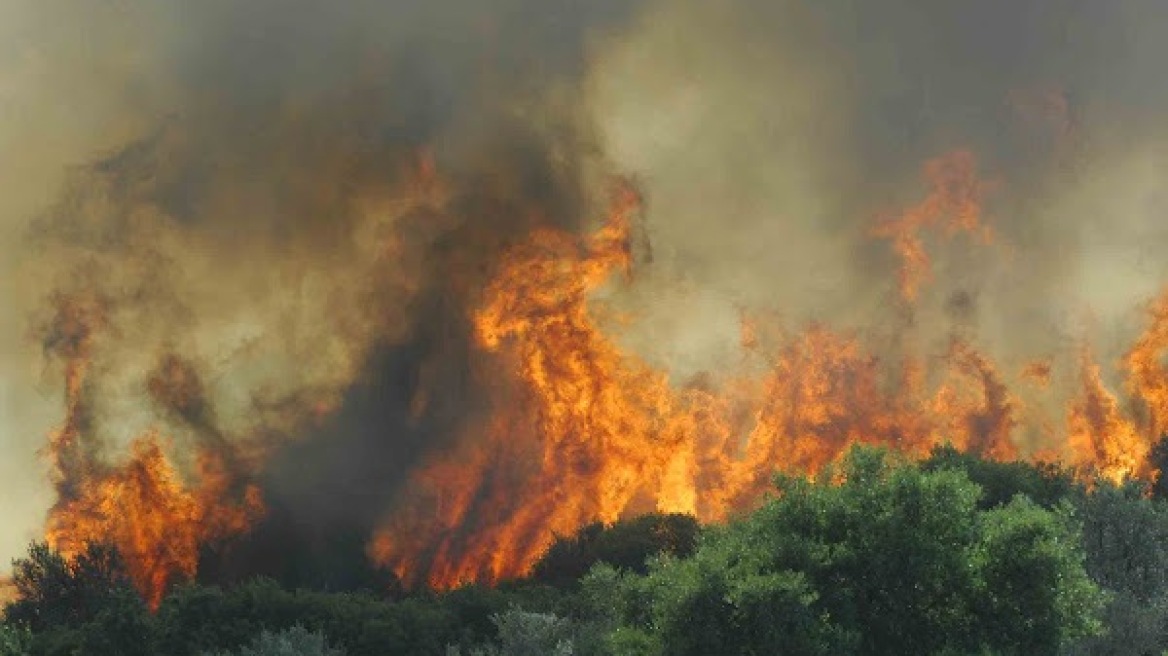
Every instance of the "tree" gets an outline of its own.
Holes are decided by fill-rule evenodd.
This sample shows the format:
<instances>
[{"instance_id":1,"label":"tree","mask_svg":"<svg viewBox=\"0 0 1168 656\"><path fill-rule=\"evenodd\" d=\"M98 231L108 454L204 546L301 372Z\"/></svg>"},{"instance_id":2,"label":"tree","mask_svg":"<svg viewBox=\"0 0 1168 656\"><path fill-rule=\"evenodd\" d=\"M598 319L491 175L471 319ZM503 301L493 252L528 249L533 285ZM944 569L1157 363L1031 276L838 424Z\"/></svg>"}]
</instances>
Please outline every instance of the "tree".
<instances>
[{"instance_id":1,"label":"tree","mask_svg":"<svg viewBox=\"0 0 1168 656\"><path fill-rule=\"evenodd\" d=\"M533 580L561 587L573 585L598 562L607 563L619 568L645 574L647 560L652 556L663 553L685 558L693 552L700 528L695 518L682 514L649 514L607 525L596 523L583 527L574 536L557 539L533 567L531 576Z\"/></svg>"},{"instance_id":2,"label":"tree","mask_svg":"<svg viewBox=\"0 0 1168 656\"><path fill-rule=\"evenodd\" d=\"M203 656L345 656L344 650L330 647L323 634L309 631L302 626L296 626L278 632L262 631L250 644L234 652L221 652L217 654L206 652Z\"/></svg>"},{"instance_id":3,"label":"tree","mask_svg":"<svg viewBox=\"0 0 1168 656\"><path fill-rule=\"evenodd\" d=\"M1165 472L1168 468L1168 435L1163 435L1153 445L1147 457L1149 466L1154 470L1154 477L1150 490L1152 497L1159 500L1168 500L1168 476L1165 476Z\"/></svg>"},{"instance_id":4,"label":"tree","mask_svg":"<svg viewBox=\"0 0 1168 656\"><path fill-rule=\"evenodd\" d=\"M76 558L69 560L43 543L33 543L30 547L27 557L13 561L13 582L18 598L4 609L5 621L26 627L34 633L56 626L79 625L94 619L106 608L136 594L116 549L103 545L90 543Z\"/></svg>"},{"instance_id":5,"label":"tree","mask_svg":"<svg viewBox=\"0 0 1168 656\"><path fill-rule=\"evenodd\" d=\"M472 648L468 651L470 656L573 656L575 652L573 636L574 628L569 620L547 613L532 613L515 607L491 617L498 634L497 643ZM446 651L447 656L461 656L463 650L451 645Z\"/></svg>"},{"instance_id":6,"label":"tree","mask_svg":"<svg viewBox=\"0 0 1168 656\"><path fill-rule=\"evenodd\" d=\"M131 589L118 589L110 592L101 609L94 618L73 631L80 646L79 654L107 654L121 656L154 656L158 653L156 649L156 625L140 596Z\"/></svg>"},{"instance_id":7,"label":"tree","mask_svg":"<svg viewBox=\"0 0 1168 656\"><path fill-rule=\"evenodd\" d=\"M777 496L748 517L719 529L707 529L691 559L659 558L644 577L595 571L586 587L599 594L597 581L621 592L618 620L626 634L651 637L650 653L669 655L784 653L945 654L953 653L1054 654L1062 644L1095 631L1103 596L1086 575L1076 526L1067 507L1050 511L1021 498L989 510L981 509L981 489L963 472L949 467L930 471L892 459L884 452L859 447L848 454L838 470L825 472L819 479L779 478Z\"/></svg>"},{"instance_id":8,"label":"tree","mask_svg":"<svg viewBox=\"0 0 1168 656\"><path fill-rule=\"evenodd\" d=\"M1098 619L1106 597L1087 575L1079 540L1080 532L1071 518L1071 509L1065 505L1056 512L1046 511L1024 497L1018 497L1008 505L985 512L981 522L981 537L972 554L972 567L980 579L975 611L980 643L1002 654L1055 654L1078 639L1098 633L1102 627Z\"/></svg>"},{"instance_id":9,"label":"tree","mask_svg":"<svg viewBox=\"0 0 1168 656\"><path fill-rule=\"evenodd\" d=\"M1016 495L1023 495L1045 508L1052 508L1063 501L1081 498L1086 492L1085 488L1076 481L1072 473L1059 465L1051 463L1033 463L1021 461L1002 462L984 459L974 454L960 451L950 445L943 445L935 448L921 464L921 468L927 472L950 470L962 472L983 490L978 504L983 510L1008 504Z\"/></svg>"},{"instance_id":10,"label":"tree","mask_svg":"<svg viewBox=\"0 0 1168 656\"><path fill-rule=\"evenodd\" d=\"M1142 486L1134 483L1116 486L1101 481L1092 493L1082 500L1080 509L1087 569L1093 579L1113 596L1103 616L1107 634L1081 641L1070 653L1077 654L1157 656L1168 650L1168 507L1163 501L1146 497Z\"/></svg>"},{"instance_id":11,"label":"tree","mask_svg":"<svg viewBox=\"0 0 1168 656\"><path fill-rule=\"evenodd\" d=\"M28 656L31 645L32 634L25 628L9 624L0 624L0 656Z\"/></svg>"}]
</instances>

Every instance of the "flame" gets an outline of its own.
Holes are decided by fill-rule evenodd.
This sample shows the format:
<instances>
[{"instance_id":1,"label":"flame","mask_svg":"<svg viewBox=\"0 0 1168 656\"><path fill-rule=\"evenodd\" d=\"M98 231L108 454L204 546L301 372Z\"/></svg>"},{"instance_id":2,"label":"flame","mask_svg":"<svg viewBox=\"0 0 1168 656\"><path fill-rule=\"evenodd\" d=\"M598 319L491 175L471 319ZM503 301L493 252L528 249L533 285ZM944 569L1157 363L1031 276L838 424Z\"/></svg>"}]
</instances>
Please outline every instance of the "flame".
<instances>
[{"instance_id":1,"label":"flame","mask_svg":"<svg viewBox=\"0 0 1168 656\"><path fill-rule=\"evenodd\" d=\"M765 361L764 375L701 379L682 386L613 342L590 312L589 298L604 285L631 275L630 227L641 205L631 187L622 184L607 220L596 233L584 239L562 231L540 229L506 256L473 315L479 345L491 355L490 374L495 395L491 418L454 453L441 454L413 475L411 496L370 542L370 556L409 583L448 587L471 581L495 581L524 574L557 534L566 534L591 521L611 521L641 511L686 512L712 522L755 502L767 490L774 471L813 472L835 459L854 442L874 442L921 455L944 440L989 457L1008 458L1018 454L1011 437L1019 407L989 360L966 341L954 341L946 357L951 373L933 395L925 394L919 364L910 359L900 364L900 378L889 380L887 363L867 352L859 339L816 324L794 337L762 330L750 316L742 322L742 344L748 356ZM975 200L982 186L970 181L973 160L961 154L931 163L926 170L936 187L928 200L895 225L899 245L914 244L916 229L951 213L950 230L981 231Z\"/></svg>"},{"instance_id":2,"label":"flame","mask_svg":"<svg viewBox=\"0 0 1168 656\"><path fill-rule=\"evenodd\" d=\"M132 443L130 460L110 472L84 481L77 497L54 508L47 521L46 538L50 546L69 557L79 554L89 542L107 543L117 548L126 563L130 578L151 608L157 608L169 586L176 581L193 577L196 571L201 546L244 531L262 510L258 489L249 486L240 505L225 505L220 500L226 495L228 482L222 474L222 464L214 454L205 451L199 458L200 486L189 490L164 454L159 435L150 433Z\"/></svg>"},{"instance_id":3,"label":"flame","mask_svg":"<svg viewBox=\"0 0 1168 656\"><path fill-rule=\"evenodd\" d=\"M1018 444L1027 409L1009 385L1022 380L1041 392L1052 386L1052 359L1036 360L1020 368L1000 369L973 339L957 334L931 352L901 333L891 354L873 349L864 335L819 324L788 331L775 315L741 310L741 360L728 370L679 381L615 342L599 312L598 292L634 280L636 260L632 243L643 202L633 185L621 181L599 229L586 235L542 226L505 252L467 310L477 348L471 365L488 398L448 448L430 453L411 473L394 507L367 545L372 561L395 572L405 584L447 588L467 582L494 582L525 574L554 538L596 521L610 522L645 511L692 513L703 521L717 521L759 502L777 470L804 475L820 470L857 442L881 444L916 457L945 442L992 459L1061 455L1112 480L1151 475L1146 460L1152 437L1168 429L1168 371L1160 360L1168 342L1168 292L1150 308L1149 328L1126 355L1127 392L1140 403L1141 416L1130 418L1088 351L1081 352L1079 390L1067 408L1065 436L1046 428L1043 444ZM92 438L85 380L103 331L110 330L102 298L60 298L46 346L64 365L66 419L50 439L49 454L60 500L48 520L47 539L70 554L89 541L111 542L124 554L139 591L155 607L171 582L195 575L201 546L247 530L264 508L230 440L219 434L196 367L178 355L163 356L145 386L153 402L200 436L194 473L186 476L167 458L162 435L150 432L133 443L128 460L115 466L99 460ZM980 180L974 155L961 150L925 164L926 197L896 218L880 222L870 234L888 241L900 261L897 286L902 303L910 309L933 274L925 230L970 234L981 244L994 241L981 204L994 185ZM448 193L430 154L419 152L413 193L436 199ZM431 386L422 386L409 401L412 416L422 418L436 400ZM379 240L389 256L406 256L405 242ZM337 406L318 403L310 408L312 416L326 416ZM474 286L459 276L460 290Z\"/></svg>"},{"instance_id":4,"label":"flame","mask_svg":"<svg viewBox=\"0 0 1168 656\"><path fill-rule=\"evenodd\" d=\"M1158 436L1168 432L1168 370L1163 363L1163 356L1168 347L1168 289L1148 307L1149 325L1125 357L1125 366L1129 374L1128 389L1146 405L1147 415L1147 434Z\"/></svg>"},{"instance_id":5,"label":"flame","mask_svg":"<svg viewBox=\"0 0 1168 656\"><path fill-rule=\"evenodd\" d=\"M963 340L954 339L947 357L951 374L956 380L940 387L935 398L933 411L938 418L951 418L946 435L960 449L1003 460L1017 458L1017 450L1012 441L1012 433L1018 422L1019 403L1012 395L989 359Z\"/></svg>"},{"instance_id":6,"label":"flame","mask_svg":"<svg viewBox=\"0 0 1168 656\"><path fill-rule=\"evenodd\" d=\"M1081 394L1071 405L1068 412L1068 443L1077 462L1094 469L1110 480L1118 482L1136 475L1146 473L1146 457L1150 447L1149 442L1132 421L1122 415L1117 399L1104 385L1099 368L1088 349L1083 348L1081 355Z\"/></svg>"},{"instance_id":7,"label":"flame","mask_svg":"<svg viewBox=\"0 0 1168 656\"><path fill-rule=\"evenodd\" d=\"M924 178L931 188L931 192L924 200L893 219L882 221L872 231L873 236L890 240L894 251L901 261L898 273L900 294L904 300L911 303L917 299L921 288L932 277L932 263L926 249L922 231L927 228L943 228L945 236L951 237L960 232L968 233L981 243L990 243L993 239L993 230L983 224L983 199L997 185L978 179L976 158L970 151L960 150L927 162L924 168Z\"/></svg>"},{"instance_id":8,"label":"flame","mask_svg":"<svg viewBox=\"0 0 1168 656\"><path fill-rule=\"evenodd\" d=\"M263 509L258 488L251 485L240 486L219 452L202 448L197 455L197 486L189 488L163 452L161 437L152 431L132 442L129 460L114 468L98 459L94 444L86 442L90 411L86 401L85 375L90 367L94 344L101 330L106 327L104 305L100 298L60 298L46 347L64 359L66 420L61 428L51 434L47 453L59 498L46 520L45 537L49 545L67 557L77 556L89 542L114 546L125 561L130 579L151 608L156 608L171 584L195 575L201 546L246 530ZM149 382L152 395L169 397L181 411L194 413L203 411L197 407L198 385L176 358L166 358L159 377Z\"/></svg>"}]
</instances>

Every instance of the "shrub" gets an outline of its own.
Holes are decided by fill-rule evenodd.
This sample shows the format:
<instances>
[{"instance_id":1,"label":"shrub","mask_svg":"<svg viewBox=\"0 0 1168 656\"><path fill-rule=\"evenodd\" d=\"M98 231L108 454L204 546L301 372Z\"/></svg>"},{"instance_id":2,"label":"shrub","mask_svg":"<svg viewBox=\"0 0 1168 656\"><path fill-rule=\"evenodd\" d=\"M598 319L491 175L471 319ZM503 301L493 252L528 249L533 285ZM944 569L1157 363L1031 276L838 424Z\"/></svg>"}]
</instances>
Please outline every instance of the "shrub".
<instances>
[{"instance_id":1,"label":"shrub","mask_svg":"<svg viewBox=\"0 0 1168 656\"><path fill-rule=\"evenodd\" d=\"M333 648L328 645L325 636L320 633L311 632L300 626L296 626L279 632L262 631L248 646L241 647L238 651L213 654L205 651L205 656L346 656L342 649Z\"/></svg>"}]
</instances>

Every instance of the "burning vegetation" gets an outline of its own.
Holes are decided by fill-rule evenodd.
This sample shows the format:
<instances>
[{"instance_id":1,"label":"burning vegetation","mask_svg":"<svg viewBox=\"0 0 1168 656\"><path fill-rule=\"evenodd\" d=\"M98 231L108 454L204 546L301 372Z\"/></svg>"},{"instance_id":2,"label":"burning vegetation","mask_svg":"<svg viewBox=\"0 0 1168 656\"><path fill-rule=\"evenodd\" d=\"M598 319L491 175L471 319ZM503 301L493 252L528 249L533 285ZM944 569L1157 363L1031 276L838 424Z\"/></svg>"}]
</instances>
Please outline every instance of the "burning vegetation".
<instances>
[{"instance_id":1,"label":"burning vegetation","mask_svg":"<svg viewBox=\"0 0 1168 656\"><path fill-rule=\"evenodd\" d=\"M754 373L716 372L683 384L616 343L603 326L592 300L605 286L628 285L638 267L633 236L644 209L638 188L617 182L610 210L598 229L582 234L538 223L503 252L463 313L473 355L470 376L480 404L473 419L458 424L448 446L423 454L370 537L368 556L407 584L444 588L472 582L494 582L526 574L555 538L594 522L611 522L643 512L684 513L714 523L761 501L775 473L817 473L855 443L879 444L919 457L945 443L984 457L1007 460L1020 456L1021 403L993 362L968 339L958 336L931 363L912 353L895 360L872 353L857 334L816 324L792 333L743 318L743 356ZM108 300L59 297L44 342L64 372L66 420L47 446L59 495L45 528L49 545L71 555L93 541L118 547L141 594L155 606L171 583L197 575L201 550L247 534L265 514L261 484L266 454L280 444L247 445L224 435L192 363L169 353L141 384L160 411L196 436L189 472L181 473L166 452L180 447L153 430L133 439L126 460L106 460L87 434L94 424L87 375L107 325ZM1081 391L1068 408L1065 442L1040 445L1048 452L1114 480L1151 476L1146 456L1160 425L1157 389L1167 385L1160 361L1163 301L1151 309L1151 327L1128 354L1129 388L1145 409L1142 427L1123 412L1085 349L1080 362ZM896 219L881 222L873 234L890 239L901 262L898 292L910 311L929 274L923 228L991 234L982 221L981 189L973 156L962 150L925 165L926 199ZM412 423L431 411L424 379L407 402ZM443 187L430 159L422 159L413 185ZM1049 365L1024 368L1017 380L1050 378Z\"/></svg>"},{"instance_id":2,"label":"burning vegetation","mask_svg":"<svg viewBox=\"0 0 1168 656\"><path fill-rule=\"evenodd\" d=\"M1024 152L1005 152L993 139L922 136L902 151L858 137L854 157L803 154L803 136L842 122L864 132L879 114L844 116L825 75L795 75L806 40L843 25L796 11L808 34L791 34L777 51L743 19L705 24L698 5L636 7L653 21L597 42L636 8L615 1L550 19L531 2L511 10L410 16L422 25L449 25L462 41L402 35L338 45L333 32L304 32L332 46L349 77L284 64L302 45L250 50L257 73L236 70L238 34L182 67L174 114L87 166L73 170L58 202L33 223L30 240L39 295L34 327L62 412L43 450L56 496L43 530L50 547L75 556L93 542L116 546L138 591L152 607L179 581L304 572L304 561L360 561L409 587L493 583L527 574L558 536L646 513L682 514L717 523L761 504L776 474L815 475L855 444L875 444L917 458L944 444L992 461L1061 459L1088 478L1155 480L1151 445L1168 430L1168 294L1149 300L1131 345L1091 344L1089 330L1066 324L1067 341L1021 311L1062 281L1063 233L1018 217L1056 214L1041 203L1077 184L1083 125L1067 92L1038 73L988 89L942 88L954 105L975 92L999 110L993 128L1028 134ZM791 108L792 124L757 131L783 137L790 162L736 148L683 175L706 151L637 160L667 140L627 116L605 123L591 97L642 55L666 27L723 43L755 39L732 73L775 59L796 96L827 98ZM681 83L662 97L678 105L663 130L734 131L699 111ZM672 224L670 192L710 194L701 222ZM739 202L756 177L783 192L776 204ZM781 275L741 273L736 261L793 261ZM768 217L728 237L720 222L761 210ZM707 306L685 305L702 286L736 294ZM701 366L681 366L675 351L709 351ZM357 31L368 16L345 12L332 26ZM684 327L660 331L649 317L665 313ZM988 312L1019 318L1006 329L983 319ZM752 290L773 285L784 292L762 302ZM720 81L720 48L705 77ZM717 329L733 314L739 339ZM856 54L855 81L871 62Z\"/></svg>"}]
</instances>

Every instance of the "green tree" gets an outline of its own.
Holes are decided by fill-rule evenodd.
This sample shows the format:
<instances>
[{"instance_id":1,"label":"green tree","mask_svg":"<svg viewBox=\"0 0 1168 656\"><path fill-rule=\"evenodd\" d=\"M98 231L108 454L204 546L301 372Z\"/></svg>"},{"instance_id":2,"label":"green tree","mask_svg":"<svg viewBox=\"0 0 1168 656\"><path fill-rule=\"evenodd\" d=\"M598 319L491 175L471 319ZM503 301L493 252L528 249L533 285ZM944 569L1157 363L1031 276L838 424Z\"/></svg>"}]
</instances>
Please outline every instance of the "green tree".
<instances>
[{"instance_id":1,"label":"green tree","mask_svg":"<svg viewBox=\"0 0 1168 656\"><path fill-rule=\"evenodd\" d=\"M345 650L330 647L324 635L317 632L311 632L299 625L278 632L262 631L250 644L232 652L222 652L215 654L208 652L204 656L345 656Z\"/></svg>"},{"instance_id":2,"label":"green tree","mask_svg":"<svg viewBox=\"0 0 1168 656\"><path fill-rule=\"evenodd\" d=\"M1024 497L1019 497L1006 506L988 511L983 518L981 538L973 553L973 570L979 573L980 583L976 611L981 642L1002 654L1054 654L1077 639L1098 633L1101 627L1098 618L1106 597L1086 573L1079 532L1066 505L1054 513L1044 510Z\"/></svg>"},{"instance_id":3,"label":"green tree","mask_svg":"<svg viewBox=\"0 0 1168 656\"><path fill-rule=\"evenodd\" d=\"M1164 475L1168 467L1168 435L1163 435L1153 445L1147 457L1148 463L1154 472L1150 492L1153 498L1159 500L1168 500L1168 476Z\"/></svg>"},{"instance_id":4,"label":"green tree","mask_svg":"<svg viewBox=\"0 0 1168 656\"><path fill-rule=\"evenodd\" d=\"M496 628L498 638L496 643L473 647L466 651L470 656L572 656L576 653L574 643L574 627L569 620L547 613L528 612L515 607L492 616L492 621ZM446 656L461 656L464 650L451 645L446 651Z\"/></svg>"},{"instance_id":5,"label":"green tree","mask_svg":"<svg viewBox=\"0 0 1168 656\"><path fill-rule=\"evenodd\" d=\"M156 656L156 625L141 598L133 590L118 589L110 592L101 609L94 618L74 630L82 654L100 654L112 656Z\"/></svg>"},{"instance_id":6,"label":"green tree","mask_svg":"<svg viewBox=\"0 0 1168 656\"><path fill-rule=\"evenodd\" d=\"M1119 487L1101 481L1092 493L1082 500L1080 511L1083 527L1083 542L1087 557L1087 569L1093 580L1110 592L1112 599L1103 613L1107 634L1082 640L1071 650L1071 654L1155 656L1168 650L1168 505L1157 498L1148 498L1142 486L1131 482Z\"/></svg>"},{"instance_id":7,"label":"green tree","mask_svg":"<svg viewBox=\"0 0 1168 656\"><path fill-rule=\"evenodd\" d=\"M1086 576L1076 525L1066 507L1051 512L1023 499L983 511L980 488L957 468L925 469L891 460L884 452L858 447L849 453L838 470L825 472L819 479L779 478L777 496L754 513L723 528L706 530L692 559L659 559L644 577L598 570L590 576L585 592L600 595L602 586L621 591L616 618L632 641L648 645L649 653L677 656L705 654L823 654L827 653L912 654L1054 654L1061 645L1094 631L1103 596Z\"/></svg>"},{"instance_id":8,"label":"green tree","mask_svg":"<svg viewBox=\"0 0 1168 656\"><path fill-rule=\"evenodd\" d=\"M120 557L113 548L92 543L74 559L69 560L43 543L35 543L30 546L27 557L13 561L13 582L18 598L4 608L5 621L26 627L34 633L53 627L70 625L78 626L94 619L112 603L116 605L134 592Z\"/></svg>"},{"instance_id":9,"label":"green tree","mask_svg":"<svg viewBox=\"0 0 1168 656\"><path fill-rule=\"evenodd\" d=\"M531 576L533 580L561 587L573 585L597 563L604 562L619 568L645 573L647 559L661 553L682 557L690 556L695 548L700 528L695 518L682 514L649 514L607 525L598 522L584 527L573 536L557 539L533 567Z\"/></svg>"},{"instance_id":10,"label":"green tree","mask_svg":"<svg viewBox=\"0 0 1168 656\"><path fill-rule=\"evenodd\" d=\"M31 632L26 628L9 624L0 624L0 656L28 656L30 651L32 636Z\"/></svg>"},{"instance_id":11,"label":"green tree","mask_svg":"<svg viewBox=\"0 0 1168 656\"><path fill-rule=\"evenodd\" d=\"M963 452L950 445L943 445L935 448L920 465L925 472L952 470L965 473L969 479L980 487L982 492L978 506L985 509L1006 505L1017 495L1023 495L1045 508L1053 508L1063 501L1081 499L1086 493L1084 486L1077 482L1071 472L1057 464L1051 463L1015 461L1004 462L984 459L974 454Z\"/></svg>"}]
</instances>

